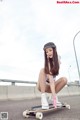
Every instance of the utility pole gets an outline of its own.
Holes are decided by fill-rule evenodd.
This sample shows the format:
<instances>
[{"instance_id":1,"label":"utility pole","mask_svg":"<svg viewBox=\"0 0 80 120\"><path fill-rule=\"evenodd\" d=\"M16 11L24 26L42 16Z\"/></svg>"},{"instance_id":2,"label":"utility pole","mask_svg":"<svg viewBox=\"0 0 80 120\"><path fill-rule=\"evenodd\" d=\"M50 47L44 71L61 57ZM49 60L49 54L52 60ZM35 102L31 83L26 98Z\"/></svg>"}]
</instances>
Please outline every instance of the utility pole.
<instances>
[{"instance_id":1,"label":"utility pole","mask_svg":"<svg viewBox=\"0 0 80 120\"><path fill-rule=\"evenodd\" d=\"M75 56L77 67L79 79L79 83L80 81L80 74L78 61L76 52L75 45L75 39L76 37L80 32L79 30L74 37L73 40L73 45Z\"/></svg>"}]
</instances>

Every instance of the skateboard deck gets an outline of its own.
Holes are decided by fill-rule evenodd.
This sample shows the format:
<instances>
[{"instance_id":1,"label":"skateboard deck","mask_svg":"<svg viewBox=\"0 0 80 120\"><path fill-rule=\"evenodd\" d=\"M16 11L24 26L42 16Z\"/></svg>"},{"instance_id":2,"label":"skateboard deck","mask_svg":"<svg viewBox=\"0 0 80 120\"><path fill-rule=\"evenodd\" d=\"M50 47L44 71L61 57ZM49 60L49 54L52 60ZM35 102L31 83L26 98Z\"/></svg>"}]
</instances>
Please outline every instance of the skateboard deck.
<instances>
[{"instance_id":1,"label":"skateboard deck","mask_svg":"<svg viewBox=\"0 0 80 120\"><path fill-rule=\"evenodd\" d=\"M61 103L61 105L59 107L58 105L56 109L55 107L54 109L53 104L49 104L49 109L42 109L41 106L35 106L33 107L29 110L25 110L23 113L23 117L28 118L32 116L37 117L35 118L41 120L43 118L43 114L47 112L56 110L64 108L70 109L70 105L65 103Z\"/></svg>"}]
</instances>

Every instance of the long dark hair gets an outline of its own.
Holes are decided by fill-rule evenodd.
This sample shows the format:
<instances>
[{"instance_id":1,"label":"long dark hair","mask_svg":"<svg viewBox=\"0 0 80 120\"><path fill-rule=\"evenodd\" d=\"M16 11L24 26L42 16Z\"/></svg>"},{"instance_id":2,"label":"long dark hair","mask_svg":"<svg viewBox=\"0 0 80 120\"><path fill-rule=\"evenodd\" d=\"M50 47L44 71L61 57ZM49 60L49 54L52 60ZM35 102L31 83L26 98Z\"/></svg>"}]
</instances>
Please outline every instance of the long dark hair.
<instances>
[{"instance_id":1,"label":"long dark hair","mask_svg":"<svg viewBox=\"0 0 80 120\"><path fill-rule=\"evenodd\" d=\"M51 73L53 75L58 75L59 73L59 64L57 52L56 47L57 46L53 47L52 45L54 44L55 46L55 44L51 42L50 42L47 44L46 43L47 47L44 46L44 55L45 61L44 66L44 70L46 74L50 74ZM51 47L53 49L53 58L49 58L50 67L50 71L49 68L47 56L45 49L50 47L50 46L47 45L50 45L50 43L51 43Z\"/></svg>"}]
</instances>

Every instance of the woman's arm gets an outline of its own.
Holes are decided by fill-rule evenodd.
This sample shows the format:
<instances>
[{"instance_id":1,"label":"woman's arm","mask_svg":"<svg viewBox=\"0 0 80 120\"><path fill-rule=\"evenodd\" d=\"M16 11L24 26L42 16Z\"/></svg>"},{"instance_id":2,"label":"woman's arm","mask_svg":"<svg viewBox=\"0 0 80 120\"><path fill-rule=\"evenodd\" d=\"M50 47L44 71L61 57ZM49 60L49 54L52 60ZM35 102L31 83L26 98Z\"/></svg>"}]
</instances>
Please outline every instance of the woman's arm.
<instances>
[{"instance_id":1,"label":"woman's arm","mask_svg":"<svg viewBox=\"0 0 80 120\"><path fill-rule=\"evenodd\" d=\"M51 74L47 74L47 76L49 80L51 90L53 97L55 94L55 82L53 76L51 72L49 72ZM50 71L50 63L48 62L49 71Z\"/></svg>"}]
</instances>

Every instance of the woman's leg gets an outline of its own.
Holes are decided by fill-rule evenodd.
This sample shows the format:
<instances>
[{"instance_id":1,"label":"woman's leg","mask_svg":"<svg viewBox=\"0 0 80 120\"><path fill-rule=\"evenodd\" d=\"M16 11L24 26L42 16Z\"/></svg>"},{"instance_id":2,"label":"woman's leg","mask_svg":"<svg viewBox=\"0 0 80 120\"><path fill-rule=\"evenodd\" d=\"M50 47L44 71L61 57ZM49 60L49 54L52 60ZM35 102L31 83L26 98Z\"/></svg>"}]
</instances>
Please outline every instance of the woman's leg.
<instances>
[{"instance_id":1,"label":"woman's leg","mask_svg":"<svg viewBox=\"0 0 80 120\"><path fill-rule=\"evenodd\" d=\"M67 83L67 78L63 77L59 78L56 82L55 80L55 90L57 94ZM47 83L45 89L47 90L44 90L48 93L51 93L50 85L47 85Z\"/></svg>"},{"instance_id":2,"label":"woman's leg","mask_svg":"<svg viewBox=\"0 0 80 120\"><path fill-rule=\"evenodd\" d=\"M62 77L58 79L55 83L55 88L57 94L67 83L67 78L66 77Z\"/></svg>"},{"instance_id":3,"label":"woman's leg","mask_svg":"<svg viewBox=\"0 0 80 120\"><path fill-rule=\"evenodd\" d=\"M38 82L37 85L38 88L41 92L41 101L42 109L49 109L48 101L47 100L45 92L46 92L46 76L44 72L44 69L41 69L39 76Z\"/></svg>"},{"instance_id":4,"label":"woman's leg","mask_svg":"<svg viewBox=\"0 0 80 120\"><path fill-rule=\"evenodd\" d=\"M41 94L42 93L46 92L46 76L44 72L44 69L41 69L39 75L37 86L39 90L40 92L41 90Z\"/></svg>"},{"instance_id":5,"label":"woman's leg","mask_svg":"<svg viewBox=\"0 0 80 120\"><path fill-rule=\"evenodd\" d=\"M37 87L38 87L39 91L41 91L42 94L41 99L42 97L41 103L42 101L42 108L46 109L47 108L48 108L48 105L45 94L45 92L49 93L53 93L51 92L52 88L51 90L52 85L51 87L49 83L49 85L46 84L46 74L44 73L44 69L41 69L39 76ZM67 79L64 77L62 77L56 81L55 82L55 92L58 93L67 83ZM53 87L54 87L54 86L53 85ZM46 107L46 106L47 106L47 107Z\"/></svg>"},{"instance_id":6,"label":"woman's leg","mask_svg":"<svg viewBox=\"0 0 80 120\"><path fill-rule=\"evenodd\" d=\"M56 81L55 82L55 92L58 93L67 83L67 79L64 77L61 78ZM61 106L61 101L60 103L56 94L55 96L52 94L53 100L52 98L53 104L54 107ZM50 85L46 85L46 92L51 93L53 93L51 91L51 89ZM54 84L53 87L54 89Z\"/></svg>"}]
</instances>

